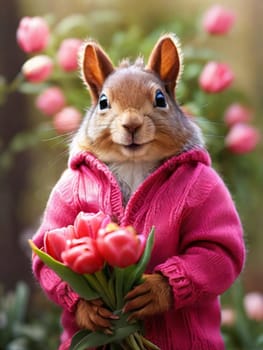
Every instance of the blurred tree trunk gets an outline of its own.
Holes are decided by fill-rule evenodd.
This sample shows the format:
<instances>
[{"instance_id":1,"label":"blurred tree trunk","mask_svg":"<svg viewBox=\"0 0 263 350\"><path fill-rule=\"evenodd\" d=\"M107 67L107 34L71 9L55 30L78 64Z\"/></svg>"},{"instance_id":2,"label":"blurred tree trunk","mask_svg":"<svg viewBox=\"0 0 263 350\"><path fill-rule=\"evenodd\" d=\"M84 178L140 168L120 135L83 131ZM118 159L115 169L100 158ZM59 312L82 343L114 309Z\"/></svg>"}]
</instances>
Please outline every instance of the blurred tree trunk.
<instances>
[{"instance_id":1,"label":"blurred tree trunk","mask_svg":"<svg viewBox=\"0 0 263 350\"><path fill-rule=\"evenodd\" d=\"M30 264L21 247L19 236L23 229L19 212L19 203L26 185L26 178L29 164L28 159L28 154L25 153L16 155L9 167L1 171L0 176L0 235L1 239L0 244L0 283L9 288L13 287L17 280L31 280ZM19 0L0 0L0 61L0 74L6 77L9 82L13 80L20 68L23 61L22 55L16 44L16 30L19 19L17 12L17 5ZM7 150L10 142L16 134L27 128L26 111L26 102L23 96L17 93L13 93L4 105L0 107L0 145L1 153Z\"/></svg>"},{"instance_id":2,"label":"blurred tree trunk","mask_svg":"<svg viewBox=\"0 0 263 350\"><path fill-rule=\"evenodd\" d=\"M253 79L255 83L254 90L256 97L256 101L258 104L258 106L262 111L263 107L263 92L262 94L263 88L263 56L262 35L263 25L262 21L263 9L263 0L252 0L250 5L251 11L251 21L252 25L250 45L250 49L252 60L252 67L250 67L250 70L254 75Z\"/></svg>"}]
</instances>

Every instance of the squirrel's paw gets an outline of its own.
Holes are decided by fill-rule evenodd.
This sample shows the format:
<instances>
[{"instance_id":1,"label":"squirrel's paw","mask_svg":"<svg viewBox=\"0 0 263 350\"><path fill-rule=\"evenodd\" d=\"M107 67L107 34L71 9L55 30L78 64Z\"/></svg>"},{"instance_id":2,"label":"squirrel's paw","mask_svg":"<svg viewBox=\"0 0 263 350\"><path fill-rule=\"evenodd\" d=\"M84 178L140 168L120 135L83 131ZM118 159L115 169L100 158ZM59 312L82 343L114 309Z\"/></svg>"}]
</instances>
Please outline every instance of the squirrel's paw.
<instances>
[{"instance_id":1,"label":"squirrel's paw","mask_svg":"<svg viewBox=\"0 0 263 350\"><path fill-rule=\"evenodd\" d=\"M142 319L146 317L161 313L168 311L171 307L173 302L172 291L167 279L167 278L160 274L156 273L154 274L150 274L144 275L144 282L136 287L126 295L125 300L127 301L124 307L124 312L131 312L130 319Z\"/></svg>"},{"instance_id":2,"label":"squirrel's paw","mask_svg":"<svg viewBox=\"0 0 263 350\"><path fill-rule=\"evenodd\" d=\"M83 300L81 299L78 303L76 311L76 322L79 327L83 329L87 329L92 331L96 331L100 330L107 334L112 334L112 329L111 320L119 318L109 310L104 307L101 299L98 299L90 301Z\"/></svg>"}]
</instances>

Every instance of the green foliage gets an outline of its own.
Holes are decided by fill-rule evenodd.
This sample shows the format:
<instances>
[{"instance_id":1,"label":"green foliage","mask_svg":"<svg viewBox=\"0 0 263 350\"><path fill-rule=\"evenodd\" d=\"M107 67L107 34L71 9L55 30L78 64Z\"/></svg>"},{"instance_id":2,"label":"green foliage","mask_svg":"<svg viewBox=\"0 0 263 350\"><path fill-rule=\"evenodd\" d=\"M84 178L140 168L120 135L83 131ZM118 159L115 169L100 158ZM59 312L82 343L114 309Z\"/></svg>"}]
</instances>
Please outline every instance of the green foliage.
<instances>
[{"instance_id":1,"label":"green foliage","mask_svg":"<svg viewBox=\"0 0 263 350\"><path fill-rule=\"evenodd\" d=\"M55 308L50 308L37 309L34 315L30 309L30 291L28 286L22 282L18 282L15 291L9 292L5 294L3 288L0 289L0 350L36 350L55 349L57 345L59 335L58 314Z\"/></svg>"},{"instance_id":2,"label":"green foliage","mask_svg":"<svg viewBox=\"0 0 263 350\"><path fill-rule=\"evenodd\" d=\"M229 291L228 291L226 296L224 296L223 301L229 305L230 305L234 313L235 317L233 324L229 325L223 325L222 328L223 335L227 350L261 350L263 347L263 325L262 321L258 321L249 319L246 313L244 306L244 292L242 284L239 279Z\"/></svg>"}]
</instances>

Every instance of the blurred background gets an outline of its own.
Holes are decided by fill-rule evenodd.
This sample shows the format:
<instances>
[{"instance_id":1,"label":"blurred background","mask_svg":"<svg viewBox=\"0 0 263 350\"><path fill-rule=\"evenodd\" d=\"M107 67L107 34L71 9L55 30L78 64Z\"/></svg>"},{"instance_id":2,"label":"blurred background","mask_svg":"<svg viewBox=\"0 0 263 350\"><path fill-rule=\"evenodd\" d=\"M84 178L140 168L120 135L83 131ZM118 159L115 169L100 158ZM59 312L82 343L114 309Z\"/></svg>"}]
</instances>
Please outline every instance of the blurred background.
<instances>
[{"instance_id":1,"label":"blurred background","mask_svg":"<svg viewBox=\"0 0 263 350\"><path fill-rule=\"evenodd\" d=\"M248 253L246 266L242 276L242 287L246 293L252 291L263 292L263 231L263 217L262 213L263 199L263 165L262 140L252 152L244 154L234 154L225 149L224 141L228 131L223 119L226 108L232 103L241 103L249 108L253 116L252 125L262 134L263 126L263 83L262 68L263 62L262 29L263 4L262 0L252 0L248 1L236 0L229 1L195 0L174 1L168 0L157 1L101 0L77 0L73 1L57 0L0 0L0 147L0 284L5 291L15 289L18 281L24 281L33 294L37 288L31 273L30 253L26 240L33 235L38 226L50 192L67 163L67 146L69 138L56 130L50 121L35 105L36 97L45 86L32 86L16 79L21 67L28 57L17 45L16 34L20 19L25 16L43 16L49 23L53 37L52 46L48 54L53 55L59 44L65 37L94 38L105 47L115 64L123 57L134 57L141 53L147 56L159 35L165 32L176 32L182 43L182 47L185 52L185 77L179 85L177 95L180 104L187 106L189 113L194 115L200 123L206 137L208 148L212 155L216 167L227 183L237 204L244 227ZM231 89L212 96L201 91L197 83L198 77L206 61L215 60L227 62L234 72L235 80ZM232 30L225 36L210 36L203 32L201 21L204 13L213 4L223 5L235 13L236 20ZM82 114L89 103L89 97L78 77L78 72L72 72L67 79L58 74L53 77L65 89L68 102L78 107Z\"/></svg>"}]
</instances>

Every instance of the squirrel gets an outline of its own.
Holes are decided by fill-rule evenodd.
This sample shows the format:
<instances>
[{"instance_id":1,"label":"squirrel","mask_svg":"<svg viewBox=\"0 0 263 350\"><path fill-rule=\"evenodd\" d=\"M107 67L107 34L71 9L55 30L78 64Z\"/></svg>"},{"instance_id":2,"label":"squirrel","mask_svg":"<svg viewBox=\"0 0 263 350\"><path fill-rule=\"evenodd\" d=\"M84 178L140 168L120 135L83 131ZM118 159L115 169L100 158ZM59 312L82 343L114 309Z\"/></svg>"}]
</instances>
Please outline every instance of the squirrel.
<instances>
[{"instance_id":1,"label":"squirrel","mask_svg":"<svg viewBox=\"0 0 263 350\"><path fill-rule=\"evenodd\" d=\"M98 43L92 40L87 41L81 50L80 63L82 77L91 95L91 106L70 145L70 165L53 190L48 203L42 224L34 239L37 245L41 247L45 230L61 225L71 224L79 211L100 210L116 218L119 223L134 225L137 231L146 235L152 225L156 227L155 243L150 263L144 276L144 282L136 287L125 296L124 312L130 312L130 319L141 319L145 321L146 336L163 350L209 350L223 350L224 346L220 331L220 306L217 297L230 287L242 269L244 258L244 245L242 235L242 226L230 195L220 176L212 169L201 131L193 119L184 114L175 97L175 90L182 71L182 55L178 40L174 34L165 34L158 39L145 65L141 56L132 63L127 59L115 67L106 53ZM33 269L40 283L52 300L61 305L65 311L61 321L64 327L61 349L66 349L74 330L84 328L94 331L100 330L108 334L112 333L111 322L116 316L104 306L101 300L87 301L81 299L48 272L49 280L45 279L44 268L38 260Z\"/></svg>"},{"instance_id":2,"label":"squirrel","mask_svg":"<svg viewBox=\"0 0 263 350\"><path fill-rule=\"evenodd\" d=\"M71 146L71 153L75 149L89 151L94 154L102 161L107 164L119 181L123 194L125 203L141 182L167 158L195 147L204 147L204 142L199 127L189 118L185 116L174 98L174 90L181 74L182 66L182 57L178 39L173 35L167 35L160 38L153 51L145 68L143 58L138 58L133 65L127 60L122 61L118 68L114 67L107 55L99 45L93 41L87 42L80 56L82 76L90 91L92 99L92 107L86 115L84 122L75 137Z\"/></svg>"}]
</instances>

